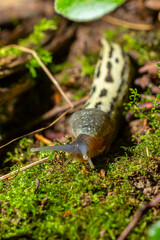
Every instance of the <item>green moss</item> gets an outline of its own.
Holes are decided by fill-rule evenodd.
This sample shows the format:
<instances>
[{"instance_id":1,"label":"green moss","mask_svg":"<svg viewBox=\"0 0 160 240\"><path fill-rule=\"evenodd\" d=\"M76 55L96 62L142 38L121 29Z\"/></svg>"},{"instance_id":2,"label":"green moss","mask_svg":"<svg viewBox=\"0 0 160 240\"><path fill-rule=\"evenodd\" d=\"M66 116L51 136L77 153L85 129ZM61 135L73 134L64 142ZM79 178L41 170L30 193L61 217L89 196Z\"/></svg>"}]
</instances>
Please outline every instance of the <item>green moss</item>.
<instances>
[{"instance_id":1,"label":"green moss","mask_svg":"<svg viewBox=\"0 0 160 240\"><path fill-rule=\"evenodd\" d=\"M50 68L53 73L53 74L58 73L62 71L66 71L68 67L69 68L73 67L73 64L72 63L68 61L69 62L66 61L60 64L55 64L53 63Z\"/></svg>"},{"instance_id":2,"label":"green moss","mask_svg":"<svg viewBox=\"0 0 160 240\"><path fill-rule=\"evenodd\" d=\"M7 162L12 162L12 164L17 163L21 164L22 163L26 161L28 159L29 159L32 154L30 152L30 146L33 142L33 140L28 138L23 138L19 143L18 147L14 149L14 154L10 152L7 152L7 156L3 163L3 165L6 165Z\"/></svg>"},{"instance_id":3,"label":"green moss","mask_svg":"<svg viewBox=\"0 0 160 240\"><path fill-rule=\"evenodd\" d=\"M132 31L128 32L127 28L121 27L117 27L116 29L112 30L105 30L104 34L110 42L111 41L115 41L119 42L124 46L124 50L127 51L133 51L135 52L138 59L137 60L140 65L144 64L144 62L159 59L159 52L156 50L160 48L160 31Z\"/></svg>"},{"instance_id":4,"label":"green moss","mask_svg":"<svg viewBox=\"0 0 160 240\"><path fill-rule=\"evenodd\" d=\"M158 185L159 178L160 154L160 124L158 115L159 113L155 105L150 114L143 113L138 107L140 97L137 90L132 89L128 108L134 111L135 115L143 120L147 117L150 129L147 135L139 137L140 143L134 144L130 147L123 147L123 153L109 154L106 156L95 159L95 170L89 171L75 160L66 166L63 166L63 162L69 157L62 153L39 152L38 159L50 156L50 160L46 162L22 172L11 178L0 182L0 238L7 239L12 237L22 239L32 238L41 240L46 239L81 239L85 240L92 239L110 239L115 240L130 221L136 210L145 202L151 199L154 194L154 190L149 196L146 196L138 184L148 183L152 187ZM18 146L13 153L10 152L4 164L8 163L13 164L11 171L19 169L22 165L26 165L33 161L37 160L37 156L29 151L33 144L33 140L25 138L20 141ZM133 240L137 239L142 240L146 239L149 226L154 222L160 219L160 213L159 209L154 210L150 209L143 217L128 237L129 240ZM107 173L104 180L99 173L102 168ZM133 104L137 106L133 109ZM91 72L87 70L83 72Z\"/></svg>"},{"instance_id":5,"label":"green moss","mask_svg":"<svg viewBox=\"0 0 160 240\"><path fill-rule=\"evenodd\" d=\"M90 54L92 53L88 54L84 57L81 57L77 59L81 62L81 75L82 77L87 76L93 77L95 68L95 64L97 61L98 56L95 54Z\"/></svg>"},{"instance_id":6,"label":"green moss","mask_svg":"<svg viewBox=\"0 0 160 240\"><path fill-rule=\"evenodd\" d=\"M109 41L111 41L109 42L116 40L114 39L123 33L121 32L123 32L128 28L121 27L117 27L117 28L110 30L108 29L104 31L104 36L106 36L108 40Z\"/></svg>"},{"instance_id":7,"label":"green moss","mask_svg":"<svg viewBox=\"0 0 160 240\"><path fill-rule=\"evenodd\" d=\"M147 198L132 183L132 179L136 179L136 177L144 177L146 181L151 181L150 177L153 170L152 182L158 182L158 174L154 168L160 161L155 151L153 157L148 157L146 151L146 146L150 146L146 136L140 144L132 148L131 152L126 148L125 155L118 159L111 155L103 159L100 158L95 162L96 170L90 171L86 171L83 166L76 161L64 167L61 160L56 159L61 158L57 152L51 156L51 152L39 152L39 158L43 158L47 155L52 157L49 161L17 174L15 177L0 183L0 200L1 208L0 221L1 237L5 239L12 237L22 237L23 240L28 235L33 238L38 239L100 239L100 232L104 229L104 239L116 239L121 232L130 221L133 214ZM130 235L128 239L144 239L147 235L147 230L152 221L160 219L159 215L154 216L151 209L141 220ZM12 156L15 162L16 158L18 165L14 166L14 170L20 167L18 161L18 157L22 157L21 152L17 150ZM22 149L31 145L30 140L24 139L19 142ZM99 171L102 167L106 172L106 178L102 179L99 175ZM157 143L156 149L160 148L158 138L156 141L154 134L150 135L154 140L154 148ZM38 190L36 187L37 180L38 178L39 182ZM30 153L30 158L35 155Z\"/></svg>"},{"instance_id":8,"label":"green moss","mask_svg":"<svg viewBox=\"0 0 160 240\"><path fill-rule=\"evenodd\" d=\"M31 45L32 47L32 48L37 54L43 63L46 65L52 62L52 58L51 53L43 48L43 40L44 42L46 36L45 32L48 30L57 30L59 19L58 17L53 18L55 19L48 20L44 18L40 20L40 22L34 26L34 31L27 37L23 39L19 39L18 43L16 43L20 46L24 46L28 48L30 48ZM31 59L26 65L26 66L29 70L33 78L34 76L34 79L37 75L36 69L40 67L40 65L36 59L35 58L31 58ZM3 48L0 48L0 52L1 56L5 57L6 56L11 56L15 55L17 56L22 54L22 51L19 50L15 48L11 48L7 49L5 47L1 47Z\"/></svg>"},{"instance_id":9,"label":"green moss","mask_svg":"<svg viewBox=\"0 0 160 240\"><path fill-rule=\"evenodd\" d=\"M60 81L61 85L64 86L69 84L69 80L70 76L68 73L64 73Z\"/></svg>"},{"instance_id":10,"label":"green moss","mask_svg":"<svg viewBox=\"0 0 160 240\"><path fill-rule=\"evenodd\" d=\"M75 100L75 101L80 99L86 95L86 90L81 89L83 90L77 90L76 88L74 95L73 96L73 100Z\"/></svg>"},{"instance_id":11,"label":"green moss","mask_svg":"<svg viewBox=\"0 0 160 240\"><path fill-rule=\"evenodd\" d=\"M155 60L159 59L159 53L157 52L157 48L158 50L160 46L160 31L155 32L151 31L147 33L143 31L138 33L137 32L133 32L130 34L127 33L123 35L124 41L125 39L124 46L124 50L127 51L134 50L138 55L138 63L141 64L142 64L147 61Z\"/></svg>"},{"instance_id":12,"label":"green moss","mask_svg":"<svg viewBox=\"0 0 160 240\"><path fill-rule=\"evenodd\" d=\"M157 114L156 106L152 110L150 114L145 113L140 115L141 119L148 118L151 129L148 134L140 137L140 144L136 144L131 147L124 147L124 154L118 154L118 158L113 154L95 159L95 170L89 171L75 160L66 166L62 164L69 156L64 157L64 153L39 152L38 159L50 156L48 161L25 171L19 173L15 176L5 181L0 181L0 233L3 240L11 237L25 239L28 237L35 239L101 239L116 239L130 221L134 213L142 204L150 199L154 192L147 196L141 189L138 184L144 185L147 183L151 188L158 185L159 178L160 152L160 123ZM33 143L31 139L23 138L12 155L11 152L6 160L16 164L11 169L11 171L17 170L23 165L35 159L35 154L29 152L29 149ZM160 219L159 209L155 211L150 209L142 218L127 239L132 240L138 239L143 240L148 236L148 227L154 222ZM132 89L130 99L132 103L136 104L139 99L138 91ZM106 179L102 178L99 173L102 168L106 171Z\"/></svg>"}]
</instances>

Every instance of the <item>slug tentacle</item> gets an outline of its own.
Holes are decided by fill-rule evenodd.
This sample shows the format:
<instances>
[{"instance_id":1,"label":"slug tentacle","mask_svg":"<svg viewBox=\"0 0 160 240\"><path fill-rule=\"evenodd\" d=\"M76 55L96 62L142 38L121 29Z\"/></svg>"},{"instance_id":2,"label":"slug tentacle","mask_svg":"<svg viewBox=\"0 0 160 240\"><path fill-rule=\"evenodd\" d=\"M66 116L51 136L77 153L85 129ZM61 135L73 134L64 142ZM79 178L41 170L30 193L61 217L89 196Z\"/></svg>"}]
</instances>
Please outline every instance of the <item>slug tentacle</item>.
<instances>
[{"instance_id":1,"label":"slug tentacle","mask_svg":"<svg viewBox=\"0 0 160 240\"><path fill-rule=\"evenodd\" d=\"M86 103L83 109L73 114L70 119L70 123L72 130L73 134L76 139L73 143L65 145L46 147L31 149L31 151L52 150L56 150L65 151L73 154L80 162L87 161L92 169L94 166L91 159L104 151L109 151L111 145L117 135L120 124L120 118L122 114L122 105L127 99L132 76L132 69L129 57L123 52L122 47L115 43L110 43L104 39L102 41L102 48L100 54L101 55L96 67L93 83L91 88L90 97Z\"/></svg>"},{"instance_id":2,"label":"slug tentacle","mask_svg":"<svg viewBox=\"0 0 160 240\"><path fill-rule=\"evenodd\" d=\"M94 166L90 158L93 154L92 151L89 150L92 149L91 145L92 139L86 135L79 135L75 141L73 143L64 145L52 146L45 147L33 148L30 149L31 152L42 151L46 151L57 150L66 152L71 153L81 162L86 161L88 161L92 169Z\"/></svg>"},{"instance_id":3,"label":"slug tentacle","mask_svg":"<svg viewBox=\"0 0 160 240\"><path fill-rule=\"evenodd\" d=\"M31 152L42 151L49 151L54 150L63 151L71 153L73 152L73 143L64 145L53 146L43 147L35 148L31 148L30 150Z\"/></svg>"}]
</instances>

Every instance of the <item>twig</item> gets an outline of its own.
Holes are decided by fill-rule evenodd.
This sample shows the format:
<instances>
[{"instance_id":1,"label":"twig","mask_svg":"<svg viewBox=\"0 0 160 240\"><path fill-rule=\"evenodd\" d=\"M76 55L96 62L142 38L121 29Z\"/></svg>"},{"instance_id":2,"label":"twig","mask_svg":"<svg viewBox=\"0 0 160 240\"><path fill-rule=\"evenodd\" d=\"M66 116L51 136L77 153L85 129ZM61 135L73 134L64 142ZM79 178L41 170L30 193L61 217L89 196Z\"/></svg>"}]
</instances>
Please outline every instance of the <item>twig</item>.
<instances>
[{"instance_id":1,"label":"twig","mask_svg":"<svg viewBox=\"0 0 160 240\"><path fill-rule=\"evenodd\" d=\"M160 194L158 194L153 200L141 206L139 210L138 209L136 213L135 214L135 215L131 221L121 234L118 238L117 240L125 240L126 238L136 225L140 219L150 208L155 207L159 204L160 200Z\"/></svg>"},{"instance_id":2,"label":"twig","mask_svg":"<svg viewBox=\"0 0 160 240\"><path fill-rule=\"evenodd\" d=\"M104 18L103 16L103 20L109 22L107 23L112 23L110 24L126 27L131 29L140 30L151 30L153 29L153 25L149 24L138 24L130 22L123 20L107 15Z\"/></svg>"},{"instance_id":3,"label":"twig","mask_svg":"<svg viewBox=\"0 0 160 240\"><path fill-rule=\"evenodd\" d=\"M60 115L61 116L57 118L57 119L47 126L36 130L21 136L14 139L13 139L5 144L1 146L0 145L0 149L8 145L13 142L22 138L22 137L26 137L32 134L34 134L44 130L52 126L53 125L69 112L71 110L69 106L70 105L64 105L66 106L58 107L60 106L55 107L47 112L43 115L41 115L43 116L39 119L43 121L55 116L55 115L59 114L64 111L65 111L64 113ZM74 108L81 104L82 104L87 101L88 97L88 96L85 97L77 101L73 102L73 106ZM37 124L37 121L36 122Z\"/></svg>"},{"instance_id":4,"label":"twig","mask_svg":"<svg viewBox=\"0 0 160 240\"><path fill-rule=\"evenodd\" d=\"M32 49L21 46L15 45L16 44L11 44L4 48L5 49L15 48L20 50L24 52L30 53L38 62L46 74L52 82L56 87L66 101L71 106L69 107L73 108L72 102L70 101L66 95L57 81L53 76L51 73L41 60L38 56L36 52L33 50Z\"/></svg>"},{"instance_id":5,"label":"twig","mask_svg":"<svg viewBox=\"0 0 160 240\"><path fill-rule=\"evenodd\" d=\"M70 111L70 109L66 111L57 118L57 119L47 126L36 130L21 136L14 139L13 139L5 144L1 146L0 145L0 149L8 145L13 142L22 138L22 137L26 137L32 135L30 134L34 134L44 130L50 127L56 123L58 121Z\"/></svg>"},{"instance_id":6,"label":"twig","mask_svg":"<svg viewBox=\"0 0 160 240\"><path fill-rule=\"evenodd\" d=\"M20 168L20 169L7 174L0 177L0 181L7 179L17 174L18 173L30 168L46 161L50 158L49 157L45 157L47 158L44 158L35 162L32 163L24 167Z\"/></svg>"},{"instance_id":7,"label":"twig","mask_svg":"<svg viewBox=\"0 0 160 240\"><path fill-rule=\"evenodd\" d=\"M57 88L58 90L69 105L71 107L66 111L58 118L49 125L47 127L41 128L39 129L24 135L16 138L1 146L0 145L0 149L19 139L41 131L50 127L53 125L67 113L73 108L73 104L72 103L68 98L62 89L59 84L48 69L43 63L39 57L38 57L37 53L33 50L25 47L12 44L4 48L6 49L15 48L20 50L24 52L30 53L38 62L46 74L52 82Z\"/></svg>"},{"instance_id":8,"label":"twig","mask_svg":"<svg viewBox=\"0 0 160 240\"><path fill-rule=\"evenodd\" d=\"M34 127L35 125L39 124L39 122L45 121L49 119L54 117L59 114L59 115L63 113L65 111L64 115L60 116L56 121L60 120L60 118L64 116L67 113L72 111L70 111L70 107L67 103L65 106L56 106L45 113L40 117L25 125L25 129L29 129ZM23 137L25 137L35 133L37 133L50 127L52 126L50 125L43 128L43 129L41 128L25 135L24 135L12 140L12 142L13 142ZM82 104L83 104L87 101L89 96L87 96L79 100L73 102L73 108L75 108ZM10 141L2 146L0 146L0 148L2 148L7 145L11 143ZM21 126L19 130L20 132L21 128ZM53 122L53 124L55 123L57 122ZM14 129L13 132L14 134Z\"/></svg>"}]
</instances>

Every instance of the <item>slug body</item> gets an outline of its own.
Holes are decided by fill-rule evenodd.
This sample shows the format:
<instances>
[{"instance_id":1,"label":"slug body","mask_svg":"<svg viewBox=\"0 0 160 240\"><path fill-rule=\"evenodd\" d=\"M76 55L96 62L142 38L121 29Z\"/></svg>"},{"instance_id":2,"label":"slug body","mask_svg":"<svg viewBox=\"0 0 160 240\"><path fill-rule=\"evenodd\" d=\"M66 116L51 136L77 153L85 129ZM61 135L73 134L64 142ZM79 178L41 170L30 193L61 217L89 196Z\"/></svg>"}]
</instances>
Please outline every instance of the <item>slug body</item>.
<instances>
[{"instance_id":1,"label":"slug body","mask_svg":"<svg viewBox=\"0 0 160 240\"><path fill-rule=\"evenodd\" d=\"M122 107L123 103L127 100L128 96L129 89L131 81L132 70L130 60L128 56L123 52L122 47L115 43L110 43L106 40L102 38L102 48L100 54L100 59L97 64L94 77L93 83L91 88L89 100L86 103L83 109L72 114L70 121L70 125L72 129L73 134L76 139L73 143L65 145L36 148L31 149L31 151L50 150L58 150L70 152L81 162L88 161L92 169L94 166L91 159L105 150L107 153L118 132L120 123L120 118L122 111Z\"/></svg>"}]
</instances>

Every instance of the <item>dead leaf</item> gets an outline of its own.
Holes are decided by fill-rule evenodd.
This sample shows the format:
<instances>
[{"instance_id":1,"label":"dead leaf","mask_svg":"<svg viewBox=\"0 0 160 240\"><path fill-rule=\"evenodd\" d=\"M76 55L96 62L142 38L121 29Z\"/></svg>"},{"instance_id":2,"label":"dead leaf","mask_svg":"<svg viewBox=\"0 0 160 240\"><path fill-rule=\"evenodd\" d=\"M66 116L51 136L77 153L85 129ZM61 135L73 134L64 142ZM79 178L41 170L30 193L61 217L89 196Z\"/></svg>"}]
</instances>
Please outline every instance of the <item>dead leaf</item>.
<instances>
[{"instance_id":1,"label":"dead leaf","mask_svg":"<svg viewBox=\"0 0 160 240\"><path fill-rule=\"evenodd\" d=\"M141 87L143 89L144 89L149 85L150 81L149 75L147 74L146 74L141 77L136 79L135 81L135 85L137 85Z\"/></svg>"},{"instance_id":2,"label":"dead leaf","mask_svg":"<svg viewBox=\"0 0 160 240\"><path fill-rule=\"evenodd\" d=\"M158 0L146 0L144 3L145 7L149 8L150 9L159 11L160 9L160 1Z\"/></svg>"},{"instance_id":3,"label":"dead leaf","mask_svg":"<svg viewBox=\"0 0 160 240\"><path fill-rule=\"evenodd\" d=\"M139 68L138 72L141 73L146 73L146 71L149 75L156 76L157 78L159 70L157 64L159 62L149 62L151 63L146 63L145 65L140 68Z\"/></svg>"}]
</instances>

